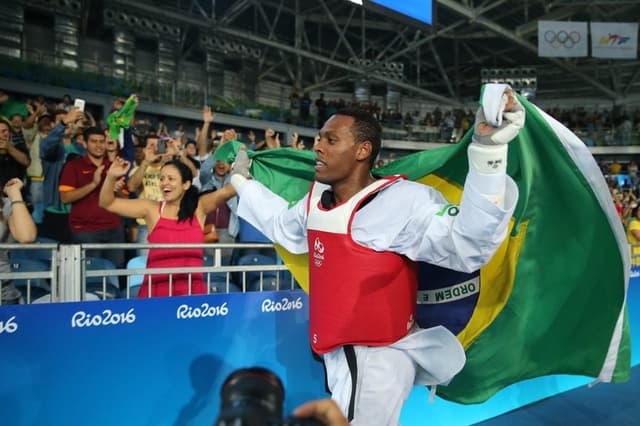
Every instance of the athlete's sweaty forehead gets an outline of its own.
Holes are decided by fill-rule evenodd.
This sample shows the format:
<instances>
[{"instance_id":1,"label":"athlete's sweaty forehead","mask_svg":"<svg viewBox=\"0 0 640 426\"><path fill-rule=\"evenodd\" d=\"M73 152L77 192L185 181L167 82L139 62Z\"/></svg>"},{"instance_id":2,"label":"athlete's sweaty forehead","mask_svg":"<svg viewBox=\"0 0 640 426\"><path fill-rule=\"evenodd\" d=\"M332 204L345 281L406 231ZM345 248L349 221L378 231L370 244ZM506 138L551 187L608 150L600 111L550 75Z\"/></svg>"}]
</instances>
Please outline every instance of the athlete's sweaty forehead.
<instances>
[{"instance_id":1,"label":"athlete's sweaty forehead","mask_svg":"<svg viewBox=\"0 0 640 426\"><path fill-rule=\"evenodd\" d=\"M328 119L318 133L321 138L334 138L338 137L343 139L349 137L353 137L353 133L350 131L354 121L354 118L349 116L341 115L334 115Z\"/></svg>"}]
</instances>

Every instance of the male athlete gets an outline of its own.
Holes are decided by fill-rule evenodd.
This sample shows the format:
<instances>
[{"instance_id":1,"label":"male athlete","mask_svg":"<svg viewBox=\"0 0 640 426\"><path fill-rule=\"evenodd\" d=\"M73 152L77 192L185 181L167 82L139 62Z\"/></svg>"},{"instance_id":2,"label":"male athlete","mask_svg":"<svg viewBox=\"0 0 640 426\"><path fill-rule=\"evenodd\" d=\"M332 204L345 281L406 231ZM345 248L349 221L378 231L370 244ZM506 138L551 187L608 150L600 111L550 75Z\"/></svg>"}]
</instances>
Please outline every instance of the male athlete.
<instances>
[{"instance_id":1,"label":"male athlete","mask_svg":"<svg viewBox=\"0 0 640 426\"><path fill-rule=\"evenodd\" d=\"M238 153L231 181L240 197L238 214L291 253L309 253L310 303L310 339L313 350L323 356L332 397L353 425L397 425L402 407L413 386L447 384L462 368L465 361L464 350L455 336L442 326L422 330L415 323L418 260L460 271L473 272L486 264L506 237L508 224L517 202L517 186L506 174L507 145L524 125L524 110L507 85L491 84L485 87L474 130L473 142L468 147L469 168L458 215L449 215L445 198L433 188L395 176L376 179L370 173L381 147L381 126L369 113L358 110L340 110L326 121L313 148L316 154L315 179L308 194L293 207L258 182L248 179L249 161L245 151Z\"/></svg>"}]
</instances>

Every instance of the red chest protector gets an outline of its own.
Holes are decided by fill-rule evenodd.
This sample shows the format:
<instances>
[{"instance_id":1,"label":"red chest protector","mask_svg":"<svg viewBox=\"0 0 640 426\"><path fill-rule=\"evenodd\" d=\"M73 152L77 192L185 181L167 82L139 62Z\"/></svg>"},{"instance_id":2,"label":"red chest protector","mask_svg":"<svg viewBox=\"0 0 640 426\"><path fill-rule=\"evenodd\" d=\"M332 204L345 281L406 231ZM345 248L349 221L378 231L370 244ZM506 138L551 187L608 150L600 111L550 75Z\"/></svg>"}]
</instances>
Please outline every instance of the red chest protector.
<instances>
[{"instance_id":1,"label":"red chest protector","mask_svg":"<svg viewBox=\"0 0 640 426\"><path fill-rule=\"evenodd\" d=\"M414 325L417 284L417 268L415 262L403 256L390 252L378 252L357 243L351 237L351 225L356 212L363 202L372 195L402 178L396 176L378 180L362 190L347 201L330 209L323 208L320 201L322 193L330 187L316 182L312 186L309 197L307 226L308 232L310 291L310 340L315 353L326 353L346 344L384 346L392 343L405 336ZM387 206L391 208L403 208L400 206Z\"/></svg>"}]
</instances>

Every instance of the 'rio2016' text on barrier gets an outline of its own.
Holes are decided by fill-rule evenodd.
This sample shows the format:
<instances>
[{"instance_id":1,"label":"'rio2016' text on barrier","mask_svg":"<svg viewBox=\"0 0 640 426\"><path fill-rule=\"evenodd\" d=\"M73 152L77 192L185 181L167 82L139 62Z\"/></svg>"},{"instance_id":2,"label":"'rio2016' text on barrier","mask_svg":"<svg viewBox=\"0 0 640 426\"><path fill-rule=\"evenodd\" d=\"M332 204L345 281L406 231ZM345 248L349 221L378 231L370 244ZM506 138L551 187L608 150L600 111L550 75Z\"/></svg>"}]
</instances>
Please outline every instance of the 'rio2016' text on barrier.
<instances>
[{"instance_id":1,"label":"'rio2016' text on barrier","mask_svg":"<svg viewBox=\"0 0 640 426\"><path fill-rule=\"evenodd\" d=\"M131 324L135 322L136 318L134 308L130 308L128 312L116 313L112 312L109 308L105 310L101 313L97 314L92 314L81 311L76 312L72 317L71 322L72 327L110 326L112 325Z\"/></svg>"},{"instance_id":2,"label":"'rio2016' text on barrier","mask_svg":"<svg viewBox=\"0 0 640 426\"><path fill-rule=\"evenodd\" d=\"M179 306L176 312L176 317L179 319L185 319L209 317L221 316L225 316L229 313L229 309L226 302L219 306L212 306L207 303L203 303L199 306L195 307L185 304Z\"/></svg>"},{"instance_id":3,"label":"'rio2016' text on barrier","mask_svg":"<svg viewBox=\"0 0 640 426\"><path fill-rule=\"evenodd\" d=\"M262 312L274 312L279 311L298 310L302 309L304 305L300 297L295 300L290 300L286 297L279 301L274 301L270 299L265 299L262 304Z\"/></svg>"},{"instance_id":4,"label":"'rio2016' text on barrier","mask_svg":"<svg viewBox=\"0 0 640 426\"><path fill-rule=\"evenodd\" d=\"M18 325L15 321L15 316L11 316L8 320L4 321L0 321L0 334L5 333L6 333L10 334L15 332L19 329Z\"/></svg>"}]
</instances>

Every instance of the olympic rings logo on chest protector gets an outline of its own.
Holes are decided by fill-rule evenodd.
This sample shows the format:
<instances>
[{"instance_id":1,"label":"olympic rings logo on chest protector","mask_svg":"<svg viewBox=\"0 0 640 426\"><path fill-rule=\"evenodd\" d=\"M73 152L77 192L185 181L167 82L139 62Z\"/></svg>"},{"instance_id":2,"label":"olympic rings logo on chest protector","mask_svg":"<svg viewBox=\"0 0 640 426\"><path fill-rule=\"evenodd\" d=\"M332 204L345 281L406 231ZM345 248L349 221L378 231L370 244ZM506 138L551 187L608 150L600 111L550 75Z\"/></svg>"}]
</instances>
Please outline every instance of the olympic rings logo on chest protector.
<instances>
[{"instance_id":1,"label":"olympic rings logo on chest protector","mask_svg":"<svg viewBox=\"0 0 640 426\"><path fill-rule=\"evenodd\" d=\"M556 48L563 47L567 48L571 48L575 45L581 41L581 34L577 31L570 31L570 32L563 30L557 31L549 30L544 33L544 40L553 47Z\"/></svg>"}]
</instances>

